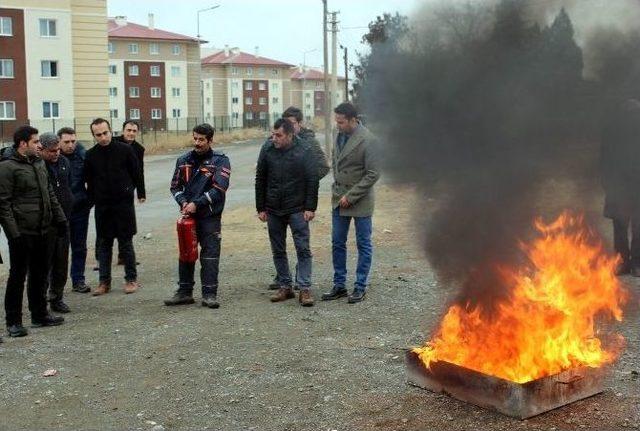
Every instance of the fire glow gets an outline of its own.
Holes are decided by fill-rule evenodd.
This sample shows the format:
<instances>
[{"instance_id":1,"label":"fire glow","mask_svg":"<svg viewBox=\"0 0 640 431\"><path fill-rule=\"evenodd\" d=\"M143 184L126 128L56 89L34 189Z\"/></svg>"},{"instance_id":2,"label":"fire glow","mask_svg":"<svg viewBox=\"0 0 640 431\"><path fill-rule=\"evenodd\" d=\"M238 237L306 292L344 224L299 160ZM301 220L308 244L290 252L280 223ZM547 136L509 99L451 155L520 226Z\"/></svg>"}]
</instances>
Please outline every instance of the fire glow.
<instances>
[{"instance_id":1,"label":"fire glow","mask_svg":"<svg viewBox=\"0 0 640 431\"><path fill-rule=\"evenodd\" d=\"M454 305L449 308L433 338L422 347L413 350L428 368L433 361L445 361L483 373L518 383L524 383L580 366L598 367L615 360L624 342L621 335L615 335L605 348L595 324L604 319L622 320L622 307L628 295L613 273L618 259L606 255L601 245L588 230L581 216L573 216L565 212L549 225L537 220L534 225L540 236L529 244L521 244L529 263L521 269L500 268L500 272L507 284L513 287L510 297L495 307L496 312L484 313L480 307Z\"/></svg>"}]
</instances>

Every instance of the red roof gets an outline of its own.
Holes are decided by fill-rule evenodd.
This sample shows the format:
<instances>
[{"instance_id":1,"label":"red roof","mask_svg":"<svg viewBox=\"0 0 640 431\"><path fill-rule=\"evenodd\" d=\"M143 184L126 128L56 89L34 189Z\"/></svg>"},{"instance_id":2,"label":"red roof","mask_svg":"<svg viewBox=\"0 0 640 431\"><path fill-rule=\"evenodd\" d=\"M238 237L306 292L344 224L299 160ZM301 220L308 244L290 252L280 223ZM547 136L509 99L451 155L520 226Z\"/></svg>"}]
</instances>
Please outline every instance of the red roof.
<instances>
[{"instance_id":1,"label":"red roof","mask_svg":"<svg viewBox=\"0 0 640 431\"><path fill-rule=\"evenodd\" d=\"M260 65L273 66L292 67L293 65L275 60L250 54L243 52L239 52L233 53L229 50L228 56L223 49L222 51L216 53L202 59L201 62L202 65L225 65L229 64L238 65Z\"/></svg>"},{"instance_id":2,"label":"red roof","mask_svg":"<svg viewBox=\"0 0 640 431\"><path fill-rule=\"evenodd\" d=\"M116 23L115 19L108 19L108 37L123 38L148 39L171 40L189 41L198 42L198 39L192 37L166 31L157 29L150 29L149 27L129 22L124 25L120 26Z\"/></svg>"},{"instance_id":3,"label":"red roof","mask_svg":"<svg viewBox=\"0 0 640 431\"><path fill-rule=\"evenodd\" d=\"M324 80L324 72L316 69L308 69L303 72L302 73L298 67L291 74L291 79L298 80ZM337 76L338 80L344 80L345 78L341 76Z\"/></svg>"}]
</instances>

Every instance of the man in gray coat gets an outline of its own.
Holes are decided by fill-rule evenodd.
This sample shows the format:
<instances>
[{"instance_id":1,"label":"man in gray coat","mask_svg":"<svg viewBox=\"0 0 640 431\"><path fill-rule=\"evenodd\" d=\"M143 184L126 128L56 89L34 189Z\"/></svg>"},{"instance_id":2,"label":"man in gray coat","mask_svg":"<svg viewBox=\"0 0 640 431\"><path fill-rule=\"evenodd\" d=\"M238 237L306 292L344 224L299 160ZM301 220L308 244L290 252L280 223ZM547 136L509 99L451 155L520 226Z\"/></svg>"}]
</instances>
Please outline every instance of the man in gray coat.
<instances>
[{"instance_id":1,"label":"man in gray coat","mask_svg":"<svg viewBox=\"0 0 640 431\"><path fill-rule=\"evenodd\" d=\"M357 110L349 103L342 103L334 109L336 124L339 132L335 142L332 161L334 180L332 187L332 253L334 270L333 289L322 296L322 300L332 300L347 296L346 281L347 270L346 265L347 250L346 243L351 220L354 220L358 256L354 289L347 299L349 303L361 302L365 297L372 260L373 248L371 239L372 229L372 218L374 207L374 194L373 187L379 177L378 161L374 146L374 138L370 131L359 123Z\"/></svg>"}]
</instances>

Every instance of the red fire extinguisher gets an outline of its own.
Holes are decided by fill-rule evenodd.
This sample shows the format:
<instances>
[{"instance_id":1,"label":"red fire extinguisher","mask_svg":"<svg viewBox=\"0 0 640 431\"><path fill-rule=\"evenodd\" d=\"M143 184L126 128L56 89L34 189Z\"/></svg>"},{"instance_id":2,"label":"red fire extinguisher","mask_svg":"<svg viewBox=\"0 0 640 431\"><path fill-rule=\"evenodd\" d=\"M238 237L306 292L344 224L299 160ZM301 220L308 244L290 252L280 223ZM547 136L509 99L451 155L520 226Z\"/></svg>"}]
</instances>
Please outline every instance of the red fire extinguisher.
<instances>
[{"instance_id":1,"label":"red fire extinguisher","mask_svg":"<svg viewBox=\"0 0 640 431\"><path fill-rule=\"evenodd\" d=\"M196 221L191 217L185 215L177 219L177 229L179 249L179 261L187 263L195 263L198 258L197 233L196 232Z\"/></svg>"}]
</instances>

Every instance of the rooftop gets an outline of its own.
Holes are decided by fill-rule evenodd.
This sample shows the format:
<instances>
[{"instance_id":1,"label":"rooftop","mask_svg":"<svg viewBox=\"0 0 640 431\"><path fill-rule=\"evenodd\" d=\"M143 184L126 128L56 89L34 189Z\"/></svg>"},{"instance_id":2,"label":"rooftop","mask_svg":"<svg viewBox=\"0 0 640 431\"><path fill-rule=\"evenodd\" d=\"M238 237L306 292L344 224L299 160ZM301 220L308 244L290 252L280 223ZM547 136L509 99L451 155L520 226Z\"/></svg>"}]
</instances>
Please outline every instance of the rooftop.
<instances>
[{"instance_id":1,"label":"rooftop","mask_svg":"<svg viewBox=\"0 0 640 431\"><path fill-rule=\"evenodd\" d=\"M135 23L127 22L126 17L108 18L108 37L113 38L149 39L179 41L185 41L198 42L197 38L170 32L158 29L152 26L145 26Z\"/></svg>"},{"instance_id":2,"label":"rooftop","mask_svg":"<svg viewBox=\"0 0 640 431\"><path fill-rule=\"evenodd\" d=\"M233 49L232 50L226 49L205 57L201 61L202 65L259 65L270 66L293 67L293 65L280 61L267 58Z\"/></svg>"}]
</instances>

